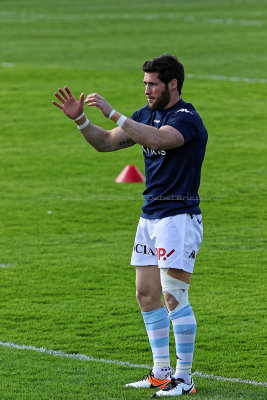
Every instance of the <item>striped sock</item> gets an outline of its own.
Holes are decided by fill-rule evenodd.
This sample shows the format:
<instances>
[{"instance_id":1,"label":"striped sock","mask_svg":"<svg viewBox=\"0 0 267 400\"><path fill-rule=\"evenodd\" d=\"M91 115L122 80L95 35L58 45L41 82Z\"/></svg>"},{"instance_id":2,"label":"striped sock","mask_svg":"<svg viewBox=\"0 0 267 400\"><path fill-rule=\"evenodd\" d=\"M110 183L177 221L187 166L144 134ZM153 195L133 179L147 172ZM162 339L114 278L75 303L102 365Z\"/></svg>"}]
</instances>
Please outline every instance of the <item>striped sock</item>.
<instances>
[{"instance_id":1,"label":"striped sock","mask_svg":"<svg viewBox=\"0 0 267 400\"><path fill-rule=\"evenodd\" d=\"M162 306L162 308L148 312L142 312L142 313L150 343L153 355L153 360L154 364L153 371L155 377L159 379L164 379L166 372L170 367L169 344L169 333L170 323L168 313L166 308Z\"/></svg>"},{"instance_id":2,"label":"striped sock","mask_svg":"<svg viewBox=\"0 0 267 400\"><path fill-rule=\"evenodd\" d=\"M194 345L195 341L196 327L196 320L191 306L189 303L184 307L177 311L170 312L169 315L172 322L175 337L176 349L177 362L175 374L175 378L180 378L184 379L186 383L191 383L191 371L193 360Z\"/></svg>"}]
</instances>

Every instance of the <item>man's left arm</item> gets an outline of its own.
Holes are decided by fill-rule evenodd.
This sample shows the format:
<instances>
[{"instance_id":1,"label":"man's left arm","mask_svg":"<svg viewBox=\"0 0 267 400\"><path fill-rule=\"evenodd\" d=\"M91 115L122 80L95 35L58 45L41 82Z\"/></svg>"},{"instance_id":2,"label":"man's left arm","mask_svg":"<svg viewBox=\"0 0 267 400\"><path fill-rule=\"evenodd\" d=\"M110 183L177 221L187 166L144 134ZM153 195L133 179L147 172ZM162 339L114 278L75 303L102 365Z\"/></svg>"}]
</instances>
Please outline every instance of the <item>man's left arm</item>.
<instances>
[{"instance_id":1,"label":"man's left arm","mask_svg":"<svg viewBox=\"0 0 267 400\"><path fill-rule=\"evenodd\" d=\"M166 125L158 129L154 127L139 123L131 119L127 118L123 124L122 128L127 134L131 139L145 147L147 147L155 151L160 150L166 150L179 147L184 144L184 138L182 134L176 129L170 126Z\"/></svg>"},{"instance_id":2,"label":"man's left arm","mask_svg":"<svg viewBox=\"0 0 267 400\"><path fill-rule=\"evenodd\" d=\"M165 150L179 147L184 144L184 137L178 130L171 126L166 125L160 128L160 129L137 122L129 118L127 118L117 111L116 112L107 101L97 93L93 93L88 95L85 101L89 106L95 106L108 118L109 118L119 125L133 141L145 147L147 147L153 150Z\"/></svg>"}]
</instances>

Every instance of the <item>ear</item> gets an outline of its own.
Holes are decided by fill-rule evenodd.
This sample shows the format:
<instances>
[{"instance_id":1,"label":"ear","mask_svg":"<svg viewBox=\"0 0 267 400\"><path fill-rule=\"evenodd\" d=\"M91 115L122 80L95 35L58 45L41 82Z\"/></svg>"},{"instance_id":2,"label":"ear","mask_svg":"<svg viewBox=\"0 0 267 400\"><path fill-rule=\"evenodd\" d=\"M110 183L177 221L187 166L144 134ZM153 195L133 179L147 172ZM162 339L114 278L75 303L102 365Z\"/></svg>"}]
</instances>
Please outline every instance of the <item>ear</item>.
<instances>
[{"instance_id":1,"label":"ear","mask_svg":"<svg viewBox=\"0 0 267 400\"><path fill-rule=\"evenodd\" d=\"M177 88L177 83L178 85L177 79L172 79L169 83L169 89L174 90L178 89Z\"/></svg>"}]
</instances>

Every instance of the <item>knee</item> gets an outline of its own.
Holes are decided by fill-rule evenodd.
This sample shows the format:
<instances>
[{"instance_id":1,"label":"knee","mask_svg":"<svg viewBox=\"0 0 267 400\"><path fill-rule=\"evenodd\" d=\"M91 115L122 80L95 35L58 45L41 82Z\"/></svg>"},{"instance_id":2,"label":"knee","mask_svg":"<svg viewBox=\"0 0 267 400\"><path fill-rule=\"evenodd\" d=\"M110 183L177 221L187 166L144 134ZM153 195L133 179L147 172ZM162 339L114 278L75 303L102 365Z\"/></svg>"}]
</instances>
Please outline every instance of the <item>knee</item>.
<instances>
[{"instance_id":1,"label":"knee","mask_svg":"<svg viewBox=\"0 0 267 400\"><path fill-rule=\"evenodd\" d=\"M146 311L146 309L150 308L154 308L155 304L157 309L159 303L161 303L161 293L157 293L156 291L152 291L140 289L137 289L136 292L136 298L139 305L142 310L142 311Z\"/></svg>"},{"instance_id":2,"label":"knee","mask_svg":"<svg viewBox=\"0 0 267 400\"><path fill-rule=\"evenodd\" d=\"M140 305L140 304L142 301L144 297L144 292L138 289L136 289L136 299L139 305Z\"/></svg>"},{"instance_id":3,"label":"knee","mask_svg":"<svg viewBox=\"0 0 267 400\"><path fill-rule=\"evenodd\" d=\"M179 303L175 297L171 294L167 292L164 292L164 298L166 306L167 307L169 311L173 311L179 304Z\"/></svg>"},{"instance_id":4,"label":"knee","mask_svg":"<svg viewBox=\"0 0 267 400\"><path fill-rule=\"evenodd\" d=\"M189 285L185 282L179 280L168 275L168 270L164 269L161 269L161 281L164 298L166 306L170 312L175 310L177 311L185 307L188 303L188 293Z\"/></svg>"},{"instance_id":5,"label":"knee","mask_svg":"<svg viewBox=\"0 0 267 400\"><path fill-rule=\"evenodd\" d=\"M136 298L139 305L141 306L146 303L148 303L152 300L153 296L153 293L151 293L148 291L141 289L137 289L136 292Z\"/></svg>"}]
</instances>

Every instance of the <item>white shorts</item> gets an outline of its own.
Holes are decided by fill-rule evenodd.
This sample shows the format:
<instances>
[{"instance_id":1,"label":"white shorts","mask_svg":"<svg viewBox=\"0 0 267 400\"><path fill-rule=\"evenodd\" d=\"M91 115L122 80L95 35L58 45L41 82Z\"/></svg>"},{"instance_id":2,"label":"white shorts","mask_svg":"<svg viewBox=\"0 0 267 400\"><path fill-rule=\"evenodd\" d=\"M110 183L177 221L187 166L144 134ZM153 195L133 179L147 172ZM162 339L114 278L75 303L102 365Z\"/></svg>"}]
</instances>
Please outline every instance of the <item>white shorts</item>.
<instances>
[{"instance_id":1,"label":"white shorts","mask_svg":"<svg viewBox=\"0 0 267 400\"><path fill-rule=\"evenodd\" d=\"M180 214L160 219L145 219L141 217L138 224L133 251L131 261L131 265L140 266L156 265L160 268L170 268L181 269L192 274L195 261L203 236L203 227L201 214L197 215L187 214Z\"/></svg>"}]
</instances>

